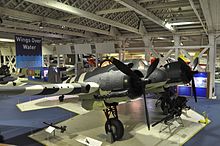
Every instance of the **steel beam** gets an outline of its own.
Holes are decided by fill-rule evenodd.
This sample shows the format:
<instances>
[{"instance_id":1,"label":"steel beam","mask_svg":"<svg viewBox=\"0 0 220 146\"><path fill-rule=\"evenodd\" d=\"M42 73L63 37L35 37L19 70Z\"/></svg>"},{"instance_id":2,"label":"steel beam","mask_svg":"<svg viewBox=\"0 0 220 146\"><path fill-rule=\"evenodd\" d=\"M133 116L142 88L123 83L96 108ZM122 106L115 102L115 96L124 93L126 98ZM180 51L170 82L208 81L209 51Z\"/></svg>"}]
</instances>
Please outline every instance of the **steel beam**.
<instances>
[{"instance_id":1,"label":"steel beam","mask_svg":"<svg viewBox=\"0 0 220 146\"><path fill-rule=\"evenodd\" d=\"M26 1L46 7L51 8L64 12L75 15L89 19L106 24L112 26L114 26L118 28L139 34L144 35L141 31L140 33L139 30L133 27L131 27L127 25L123 24L119 22L114 21L110 19L105 18L94 14L80 9L72 6L70 6L66 4L52 0L43 0L45 1L39 0L24 0Z\"/></svg>"},{"instance_id":2,"label":"steel beam","mask_svg":"<svg viewBox=\"0 0 220 146\"><path fill-rule=\"evenodd\" d=\"M71 28L83 30L97 33L107 35L112 35L109 32L109 31L97 29L82 25L71 23L64 21L54 19L46 17L44 17L28 13L19 11L6 8L2 7L0 7L0 14L1 14L14 17L23 20L31 22L35 21L48 23L49 24L57 25L61 26L65 26Z\"/></svg>"},{"instance_id":3,"label":"steel beam","mask_svg":"<svg viewBox=\"0 0 220 146\"><path fill-rule=\"evenodd\" d=\"M88 36L87 36L82 33L80 33L72 31L63 30L55 28L47 27L39 28L39 26L30 24L23 23L10 21L7 20L3 20L3 23L1 24L14 27L19 28L29 29L39 31L44 31L52 33L57 33L66 35L75 36L86 37L90 37Z\"/></svg>"},{"instance_id":4,"label":"steel beam","mask_svg":"<svg viewBox=\"0 0 220 146\"><path fill-rule=\"evenodd\" d=\"M124 12L131 11L131 10L126 7L122 8L118 8L105 10L97 11L96 14L99 15L107 14L114 13Z\"/></svg>"},{"instance_id":5,"label":"steel beam","mask_svg":"<svg viewBox=\"0 0 220 146\"><path fill-rule=\"evenodd\" d=\"M208 0L200 0L200 4L205 18L207 23L208 29L209 31L213 31L214 29L213 21L210 8L210 2L212 1Z\"/></svg>"},{"instance_id":6,"label":"steel beam","mask_svg":"<svg viewBox=\"0 0 220 146\"><path fill-rule=\"evenodd\" d=\"M116 1L130 9L135 11L137 13L152 21L157 24L172 32L175 32L175 30L169 23L162 20L149 11L144 8L140 5L134 1L132 0L114 0Z\"/></svg>"},{"instance_id":7,"label":"steel beam","mask_svg":"<svg viewBox=\"0 0 220 146\"><path fill-rule=\"evenodd\" d=\"M206 34L208 35L207 29L206 28L197 10L193 1L194 0L189 0L191 6L194 11L194 12L198 18Z\"/></svg>"},{"instance_id":8,"label":"steel beam","mask_svg":"<svg viewBox=\"0 0 220 146\"><path fill-rule=\"evenodd\" d=\"M47 37L54 38L66 38L64 35L50 34L49 33L37 32L27 30L17 29L11 28L7 28L0 26L0 32L4 32L18 34L23 34L35 36Z\"/></svg>"},{"instance_id":9,"label":"steel beam","mask_svg":"<svg viewBox=\"0 0 220 146\"><path fill-rule=\"evenodd\" d=\"M144 7L146 9L158 9L171 8L189 6L189 3L185 1L185 2L178 1L176 2L170 2L155 4ZM120 8L110 9L98 11L95 13L99 15L106 14L121 12L132 11L132 10L126 7L122 8ZM140 1L139 1L138 3L144 3ZM197 2L196 7L198 4ZM160 0L156 0L158 1L160 1ZM155 1L157 1L155 0L153 0Z\"/></svg>"}]
</instances>

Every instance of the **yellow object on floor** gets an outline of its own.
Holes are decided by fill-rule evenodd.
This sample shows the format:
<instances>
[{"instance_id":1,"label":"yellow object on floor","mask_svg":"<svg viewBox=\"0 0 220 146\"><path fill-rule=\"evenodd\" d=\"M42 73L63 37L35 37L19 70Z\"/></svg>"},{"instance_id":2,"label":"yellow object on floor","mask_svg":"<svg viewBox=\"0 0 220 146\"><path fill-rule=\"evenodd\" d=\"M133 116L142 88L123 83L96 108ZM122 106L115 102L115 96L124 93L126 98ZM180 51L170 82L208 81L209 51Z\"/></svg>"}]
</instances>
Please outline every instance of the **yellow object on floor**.
<instances>
[{"instance_id":1,"label":"yellow object on floor","mask_svg":"<svg viewBox=\"0 0 220 146\"><path fill-rule=\"evenodd\" d=\"M204 119L197 121L200 123L204 124L208 124L209 121L208 116L206 112L203 112L202 114L204 118Z\"/></svg>"}]
</instances>

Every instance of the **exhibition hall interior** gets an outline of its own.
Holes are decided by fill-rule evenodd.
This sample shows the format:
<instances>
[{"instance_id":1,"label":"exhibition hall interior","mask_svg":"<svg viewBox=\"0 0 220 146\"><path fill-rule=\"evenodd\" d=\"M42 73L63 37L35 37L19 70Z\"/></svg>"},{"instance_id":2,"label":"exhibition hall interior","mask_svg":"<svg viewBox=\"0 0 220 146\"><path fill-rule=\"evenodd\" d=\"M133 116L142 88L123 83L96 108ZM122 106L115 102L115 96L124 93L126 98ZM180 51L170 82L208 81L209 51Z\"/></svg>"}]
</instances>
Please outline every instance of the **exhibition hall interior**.
<instances>
[{"instance_id":1,"label":"exhibition hall interior","mask_svg":"<svg viewBox=\"0 0 220 146\"><path fill-rule=\"evenodd\" d=\"M0 146L124 146L205 146L209 145L218 146L220 142L220 17L220 0L0 0Z\"/></svg>"}]
</instances>

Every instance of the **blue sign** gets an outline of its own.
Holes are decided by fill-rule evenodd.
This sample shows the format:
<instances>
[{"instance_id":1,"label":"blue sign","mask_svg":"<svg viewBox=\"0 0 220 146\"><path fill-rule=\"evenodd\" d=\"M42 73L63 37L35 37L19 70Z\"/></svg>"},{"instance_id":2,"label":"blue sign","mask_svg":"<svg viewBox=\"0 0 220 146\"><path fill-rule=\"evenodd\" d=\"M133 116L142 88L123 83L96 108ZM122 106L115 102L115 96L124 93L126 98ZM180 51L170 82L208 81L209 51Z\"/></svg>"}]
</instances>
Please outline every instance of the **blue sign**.
<instances>
[{"instance_id":1,"label":"blue sign","mask_svg":"<svg viewBox=\"0 0 220 146\"><path fill-rule=\"evenodd\" d=\"M42 67L42 40L43 39L34 37L20 36L15 36L16 60L16 67L19 68L39 67Z\"/></svg>"},{"instance_id":2,"label":"blue sign","mask_svg":"<svg viewBox=\"0 0 220 146\"><path fill-rule=\"evenodd\" d=\"M194 78L196 90L197 97L207 97L208 88L207 87L208 73L206 72L199 72L195 74L194 73ZM178 94L181 96L192 96L192 92L193 94L191 87L192 86L178 86Z\"/></svg>"}]
</instances>

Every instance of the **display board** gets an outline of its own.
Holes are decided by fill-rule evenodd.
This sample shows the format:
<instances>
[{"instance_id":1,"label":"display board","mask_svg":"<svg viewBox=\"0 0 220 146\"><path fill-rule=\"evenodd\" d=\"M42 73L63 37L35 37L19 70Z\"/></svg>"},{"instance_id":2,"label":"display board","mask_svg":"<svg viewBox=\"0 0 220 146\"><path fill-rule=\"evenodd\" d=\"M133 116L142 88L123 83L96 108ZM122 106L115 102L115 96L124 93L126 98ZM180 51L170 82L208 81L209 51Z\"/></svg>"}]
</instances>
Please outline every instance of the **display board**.
<instances>
[{"instance_id":1,"label":"display board","mask_svg":"<svg viewBox=\"0 0 220 146\"><path fill-rule=\"evenodd\" d=\"M28 76L28 80L43 81L47 81L48 79L48 68L46 67L34 67L32 68L28 68L26 72L27 76Z\"/></svg>"},{"instance_id":2,"label":"display board","mask_svg":"<svg viewBox=\"0 0 220 146\"><path fill-rule=\"evenodd\" d=\"M114 42L109 42L107 43L95 43L96 51L96 53L102 54L107 53L115 53L115 47Z\"/></svg>"},{"instance_id":3,"label":"display board","mask_svg":"<svg viewBox=\"0 0 220 146\"><path fill-rule=\"evenodd\" d=\"M44 45L42 48L42 54L45 55L52 55L57 54L56 49L54 45Z\"/></svg>"},{"instance_id":4,"label":"display board","mask_svg":"<svg viewBox=\"0 0 220 146\"><path fill-rule=\"evenodd\" d=\"M57 54L72 54L71 47L70 45L58 45L54 46L56 47Z\"/></svg>"},{"instance_id":5,"label":"display board","mask_svg":"<svg viewBox=\"0 0 220 146\"><path fill-rule=\"evenodd\" d=\"M198 72L200 73L196 73L194 76L195 85L196 89L196 93L198 97L208 97L208 92L209 94L208 89L210 88L208 88L209 73L207 72ZM179 87L178 85L178 95L183 96L192 96L192 90L191 86L180 85Z\"/></svg>"},{"instance_id":6,"label":"display board","mask_svg":"<svg viewBox=\"0 0 220 146\"><path fill-rule=\"evenodd\" d=\"M16 55L15 51L15 47L9 46L5 46L4 48L4 46L0 48L1 52L1 55L4 56L15 56Z\"/></svg>"},{"instance_id":7,"label":"display board","mask_svg":"<svg viewBox=\"0 0 220 146\"><path fill-rule=\"evenodd\" d=\"M16 57L16 67L19 68L37 67L41 67L42 65L42 39L40 38L24 36L17 36L16 34L15 39Z\"/></svg>"},{"instance_id":8,"label":"display board","mask_svg":"<svg viewBox=\"0 0 220 146\"><path fill-rule=\"evenodd\" d=\"M91 45L89 44L75 44L74 46L75 54L92 54L92 52Z\"/></svg>"}]
</instances>

